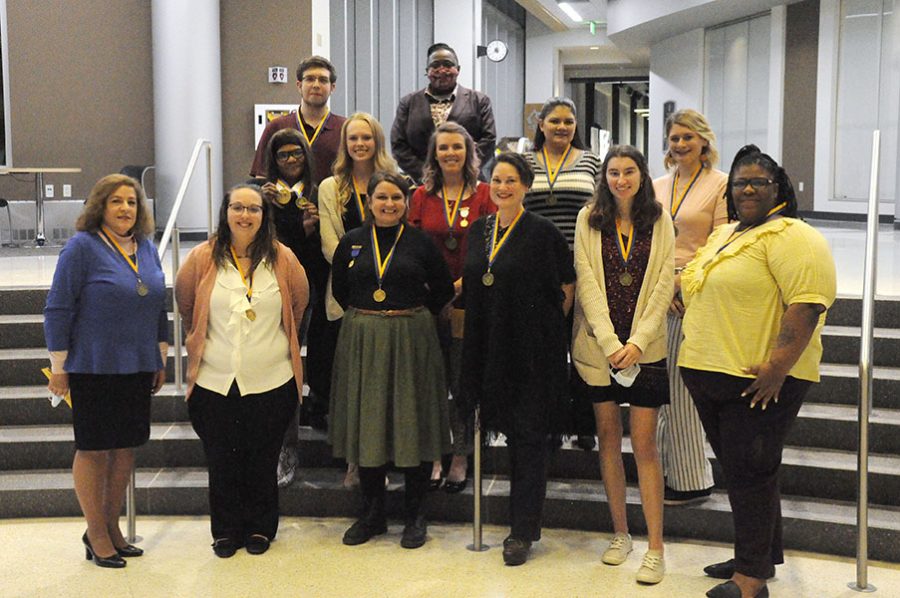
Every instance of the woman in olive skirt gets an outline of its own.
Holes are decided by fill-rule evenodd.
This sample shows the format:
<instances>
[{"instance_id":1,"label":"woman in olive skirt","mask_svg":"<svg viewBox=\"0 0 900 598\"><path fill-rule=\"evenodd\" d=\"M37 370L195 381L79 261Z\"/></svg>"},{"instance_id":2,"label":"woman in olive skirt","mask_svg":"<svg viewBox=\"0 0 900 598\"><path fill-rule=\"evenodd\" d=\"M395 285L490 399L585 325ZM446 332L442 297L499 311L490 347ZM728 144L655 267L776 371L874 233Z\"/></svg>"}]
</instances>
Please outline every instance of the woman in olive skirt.
<instances>
[{"instance_id":1,"label":"woman in olive skirt","mask_svg":"<svg viewBox=\"0 0 900 598\"><path fill-rule=\"evenodd\" d=\"M345 312L337 346L332 382L329 434L334 456L358 463L363 501L362 516L344 533L343 544L357 545L386 532L384 475L390 462L405 472L405 525L400 545L408 549L423 546L427 532L422 506L433 461L449 450L449 429L444 368L434 317L453 297L453 284L447 265L427 234L405 223L409 189L404 177L383 171L372 176L367 191L367 207L371 215L366 224L342 237L332 263L332 293Z\"/></svg>"}]
</instances>

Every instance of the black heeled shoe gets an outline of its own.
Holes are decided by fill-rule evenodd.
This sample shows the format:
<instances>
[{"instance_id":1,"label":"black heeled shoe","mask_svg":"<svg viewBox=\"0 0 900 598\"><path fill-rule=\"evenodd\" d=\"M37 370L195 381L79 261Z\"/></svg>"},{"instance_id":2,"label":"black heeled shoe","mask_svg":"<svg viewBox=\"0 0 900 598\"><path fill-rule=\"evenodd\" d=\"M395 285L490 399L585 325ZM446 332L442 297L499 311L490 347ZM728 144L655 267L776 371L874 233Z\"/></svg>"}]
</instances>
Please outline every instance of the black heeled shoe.
<instances>
[{"instance_id":1,"label":"black heeled shoe","mask_svg":"<svg viewBox=\"0 0 900 598\"><path fill-rule=\"evenodd\" d=\"M144 550L135 546L131 544L127 544L126 546L119 548L117 546L116 550L119 556L128 558L133 557L139 557L144 554Z\"/></svg>"},{"instance_id":2,"label":"black heeled shoe","mask_svg":"<svg viewBox=\"0 0 900 598\"><path fill-rule=\"evenodd\" d=\"M127 563L118 553L118 552L108 557L101 557L95 553L85 532L82 538L83 543L85 547L85 556L86 560L93 560L97 566L105 568L124 568Z\"/></svg>"},{"instance_id":3,"label":"black heeled shoe","mask_svg":"<svg viewBox=\"0 0 900 598\"><path fill-rule=\"evenodd\" d=\"M467 486L468 478L464 478L463 480L457 481L446 479L443 488L444 492L448 494L454 494L462 492Z\"/></svg>"}]
</instances>

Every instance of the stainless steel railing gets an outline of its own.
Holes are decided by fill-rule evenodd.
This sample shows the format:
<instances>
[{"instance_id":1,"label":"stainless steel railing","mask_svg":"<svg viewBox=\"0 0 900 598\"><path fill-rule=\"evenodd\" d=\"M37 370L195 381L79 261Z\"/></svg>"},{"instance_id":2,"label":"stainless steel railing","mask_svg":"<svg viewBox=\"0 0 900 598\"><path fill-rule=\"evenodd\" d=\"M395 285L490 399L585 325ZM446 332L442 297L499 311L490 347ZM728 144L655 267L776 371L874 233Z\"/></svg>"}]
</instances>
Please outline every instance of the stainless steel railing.
<instances>
[{"instance_id":1,"label":"stainless steel railing","mask_svg":"<svg viewBox=\"0 0 900 598\"><path fill-rule=\"evenodd\" d=\"M161 262L165 257L171 239L173 248L172 255L172 275L175 276L180 266L180 234L176 222L190 182L195 172L202 150L206 149L208 218L208 235L213 233L213 224L212 145L210 141L203 139L197 139L183 177L164 231L158 246L158 255ZM173 334L175 383L177 391L181 391L184 385L182 360L183 344L180 313L174 305L174 330ZM126 495L127 540L131 543L138 541L136 531L136 475L132 467L131 478Z\"/></svg>"},{"instance_id":2,"label":"stainless steel railing","mask_svg":"<svg viewBox=\"0 0 900 598\"><path fill-rule=\"evenodd\" d=\"M868 479L869 419L873 395L873 359L872 352L874 332L874 311L877 265L877 244L879 219L878 186L880 143L880 131L876 129L873 133L872 156L864 270L861 331L861 346L859 364L860 395L858 409L858 483L857 506L857 553L856 580L847 584L851 589L861 592L873 592L877 589L868 583Z\"/></svg>"}]
</instances>

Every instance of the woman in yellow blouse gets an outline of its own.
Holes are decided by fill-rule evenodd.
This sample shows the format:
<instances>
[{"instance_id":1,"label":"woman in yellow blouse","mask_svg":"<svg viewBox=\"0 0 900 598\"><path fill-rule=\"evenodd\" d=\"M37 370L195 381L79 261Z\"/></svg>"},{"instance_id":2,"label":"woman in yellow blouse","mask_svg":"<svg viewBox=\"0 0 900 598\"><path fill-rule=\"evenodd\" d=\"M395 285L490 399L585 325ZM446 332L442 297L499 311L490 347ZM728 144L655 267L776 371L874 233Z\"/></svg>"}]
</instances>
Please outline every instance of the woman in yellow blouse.
<instances>
[{"instance_id":1,"label":"woman in yellow blouse","mask_svg":"<svg viewBox=\"0 0 900 598\"><path fill-rule=\"evenodd\" d=\"M769 597L765 579L774 576L774 566L783 563L781 516L778 474L784 442L811 384L819 380L818 366L822 353L820 334L827 309L835 299L835 266L826 241L815 229L796 218L797 204L791 183L783 168L752 144L740 149L731 168L727 193L729 215L738 222L718 228L681 275L685 302L684 337L678 363L713 449L723 470L734 520L735 534L734 559L706 567L709 576L730 580L709 590L709 598Z\"/></svg>"}]
</instances>

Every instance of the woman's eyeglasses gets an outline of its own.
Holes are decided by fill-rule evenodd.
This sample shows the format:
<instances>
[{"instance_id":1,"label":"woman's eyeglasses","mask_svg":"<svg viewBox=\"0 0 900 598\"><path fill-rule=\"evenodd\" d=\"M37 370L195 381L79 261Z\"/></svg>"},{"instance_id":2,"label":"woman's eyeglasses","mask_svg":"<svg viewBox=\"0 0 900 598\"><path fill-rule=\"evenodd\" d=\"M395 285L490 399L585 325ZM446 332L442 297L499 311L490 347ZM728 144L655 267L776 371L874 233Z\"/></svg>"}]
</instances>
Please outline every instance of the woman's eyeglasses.
<instances>
[{"instance_id":1,"label":"woman's eyeglasses","mask_svg":"<svg viewBox=\"0 0 900 598\"><path fill-rule=\"evenodd\" d=\"M238 215L247 212L251 215L256 216L262 214L263 209L262 206L250 205L252 206L245 206L241 204L229 204L228 209L234 214Z\"/></svg>"},{"instance_id":2,"label":"woman's eyeglasses","mask_svg":"<svg viewBox=\"0 0 900 598\"><path fill-rule=\"evenodd\" d=\"M280 151L276 152L276 160L280 162L286 162L288 159L293 158L297 160L305 160L305 154L303 149L295 149L297 150L285 151Z\"/></svg>"},{"instance_id":3,"label":"woman's eyeglasses","mask_svg":"<svg viewBox=\"0 0 900 598\"><path fill-rule=\"evenodd\" d=\"M744 189L747 185L751 186L755 191L774 183L774 180L765 178L752 178L748 179L734 179L731 183L732 190L739 190Z\"/></svg>"}]
</instances>

